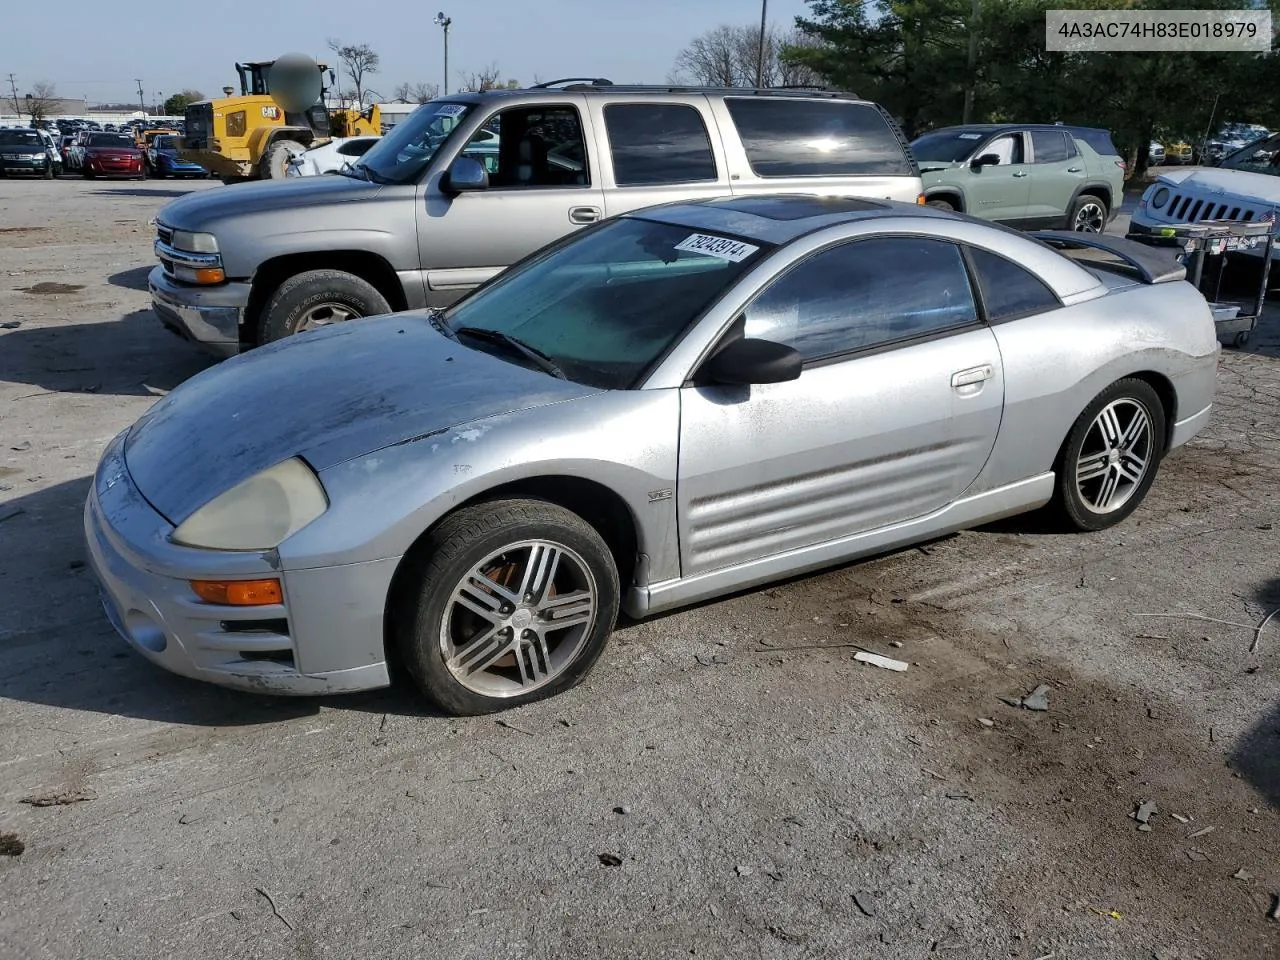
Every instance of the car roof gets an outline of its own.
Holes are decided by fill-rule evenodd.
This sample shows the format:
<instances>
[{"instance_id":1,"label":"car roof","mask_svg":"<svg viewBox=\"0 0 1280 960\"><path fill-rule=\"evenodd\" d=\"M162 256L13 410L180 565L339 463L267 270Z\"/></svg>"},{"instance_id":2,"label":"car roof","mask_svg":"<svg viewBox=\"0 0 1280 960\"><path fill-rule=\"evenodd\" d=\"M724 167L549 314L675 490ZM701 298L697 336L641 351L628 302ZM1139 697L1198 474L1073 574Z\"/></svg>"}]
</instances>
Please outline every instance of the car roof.
<instances>
[{"instance_id":1,"label":"car roof","mask_svg":"<svg viewBox=\"0 0 1280 960\"><path fill-rule=\"evenodd\" d=\"M884 217L903 217L968 219L924 205L850 197L798 195L716 198L699 201L685 201L638 210L626 216L732 235L769 244L781 245L818 230L839 224Z\"/></svg>"},{"instance_id":2,"label":"car roof","mask_svg":"<svg viewBox=\"0 0 1280 960\"><path fill-rule=\"evenodd\" d=\"M562 94L566 92L615 96L620 95L651 96L664 94L797 99L835 99L869 103L866 99L848 91L838 91L806 87L777 87L769 88L678 85L627 85L613 84L605 80L587 80L583 82L556 81L525 88L500 88L477 92L459 92L441 96L441 100L477 103L504 97L524 97Z\"/></svg>"}]
</instances>

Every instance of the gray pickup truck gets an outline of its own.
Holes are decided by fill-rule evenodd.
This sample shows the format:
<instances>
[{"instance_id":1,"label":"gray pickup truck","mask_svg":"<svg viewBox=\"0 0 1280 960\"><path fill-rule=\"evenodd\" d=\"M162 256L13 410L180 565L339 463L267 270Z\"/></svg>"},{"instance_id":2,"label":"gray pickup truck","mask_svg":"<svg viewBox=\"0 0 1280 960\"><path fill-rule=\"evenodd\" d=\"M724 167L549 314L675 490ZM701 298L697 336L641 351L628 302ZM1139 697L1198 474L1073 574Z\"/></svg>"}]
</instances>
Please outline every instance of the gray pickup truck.
<instances>
[{"instance_id":1,"label":"gray pickup truck","mask_svg":"<svg viewBox=\"0 0 1280 960\"><path fill-rule=\"evenodd\" d=\"M356 166L337 175L253 183L192 193L165 206L156 219L156 265L148 279L155 312L167 327L222 357L331 322L413 308L447 306L513 263L578 228L640 207L719 196L783 193L853 196L923 202L919 169L899 128L881 107L849 95L809 91L618 86L602 81L562 81L530 89L454 95L424 104L372 148Z\"/></svg>"}]
</instances>

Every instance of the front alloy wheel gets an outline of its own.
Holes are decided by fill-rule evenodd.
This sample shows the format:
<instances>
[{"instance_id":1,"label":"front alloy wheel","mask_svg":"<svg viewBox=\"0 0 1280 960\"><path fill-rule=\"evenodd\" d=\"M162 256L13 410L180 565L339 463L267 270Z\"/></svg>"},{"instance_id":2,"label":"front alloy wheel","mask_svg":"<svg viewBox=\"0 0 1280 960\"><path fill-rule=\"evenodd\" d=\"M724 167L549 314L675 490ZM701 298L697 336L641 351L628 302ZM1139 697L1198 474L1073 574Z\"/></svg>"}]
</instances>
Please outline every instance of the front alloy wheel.
<instances>
[{"instance_id":1,"label":"front alloy wheel","mask_svg":"<svg viewBox=\"0 0 1280 960\"><path fill-rule=\"evenodd\" d=\"M548 501L512 499L475 503L448 516L411 551L397 577L391 626L402 661L421 690L441 708L456 715L481 715L542 699L567 691L587 674L601 654L618 615L620 586L614 556L598 531L575 513Z\"/></svg>"},{"instance_id":2,"label":"front alloy wheel","mask_svg":"<svg viewBox=\"0 0 1280 960\"><path fill-rule=\"evenodd\" d=\"M1127 379L1112 385L1091 403L1074 424L1061 453L1058 483L1058 502L1064 513L1075 527L1082 530L1099 530L1115 525L1137 509L1152 485L1164 450L1166 422L1162 403L1152 387L1143 380Z\"/></svg>"}]
</instances>

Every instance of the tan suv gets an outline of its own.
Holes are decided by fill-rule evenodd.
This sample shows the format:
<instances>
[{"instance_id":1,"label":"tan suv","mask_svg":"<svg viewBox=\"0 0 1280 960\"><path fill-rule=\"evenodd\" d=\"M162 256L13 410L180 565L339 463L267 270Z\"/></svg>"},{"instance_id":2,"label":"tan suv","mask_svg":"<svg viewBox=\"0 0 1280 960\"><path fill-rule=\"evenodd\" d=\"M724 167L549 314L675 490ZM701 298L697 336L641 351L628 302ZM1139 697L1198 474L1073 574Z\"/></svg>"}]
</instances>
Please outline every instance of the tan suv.
<instances>
[{"instance_id":1,"label":"tan suv","mask_svg":"<svg viewBox=\"0 0 1280 960\"><path fill-rule=\"evenodd\" d=\"M849 95L810 91L619 86L602 81L560 81L530 89L452 95L420 106L348 169L335 176L246 184L187 195L163 208L157 219L159 265L149 276L154 308L166 326L223 356L324 324L404 309L448 305L514 262L581 227L637 208L674 201L780 193L855 196L923 203L920 173L900 129L881 107Z\"/></svg>"}]
</instances>

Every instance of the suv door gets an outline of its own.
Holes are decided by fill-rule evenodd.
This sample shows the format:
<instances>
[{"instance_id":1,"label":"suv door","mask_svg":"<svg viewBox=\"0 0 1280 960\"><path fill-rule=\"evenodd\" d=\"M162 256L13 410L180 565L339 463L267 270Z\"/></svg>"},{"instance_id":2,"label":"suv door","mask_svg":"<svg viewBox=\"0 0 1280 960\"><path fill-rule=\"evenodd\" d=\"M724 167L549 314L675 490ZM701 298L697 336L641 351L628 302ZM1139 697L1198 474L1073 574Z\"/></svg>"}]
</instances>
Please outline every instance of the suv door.
<instances>
[{"instance_id":1,"label":"suv door","mask_svg":"<svg viewBox=\"0 0 1280 960\"><path fill-rule=\"evenodd\" d=\"M844 242L810 255L767 286L743 308L742 334L792 345L806 360L798 380L747 388L697 384L682 388L677 500L682 577L691 576L858 534L932 513L961 498L981 472L995 443L1005 397L1000 353L993 332L980 321L961 251L950 242L910 236L883 236Z\"/></svg>"},{"instance_id":2,"label":"suv door","mask_svg":"<svg viewBox=\"0 0 1280 960\"><path fill-rule=\"evenodd\" d=\"M443 170L459 155L482 161L490 175L489 188L452 196L440 190L441 175L430 176L419 191L418 244L428 306L444 306L513 263L565 234L603 218L603 192L589 146L593 138L583 95L566 94L553 100L492 110L466 143L455 149L437 169Z\"/></svg>"},{"instance_id":3,"label":"suv door","mask_svg":"<svg viewBox=\"0 0 1280 960\"><path fill-rule=\"evenodd\" d=\"M1086 164L1077 147L1074 139L1066 130L1033 130L1030 135L1032 151L1029 214L1035 226L1064 226L1078 188L1084 183L1087 176Z\"/></svg>"},{"instance_id":4,"label":"suv door","mask_svg":"<svg viewBox=\"0 0 1280 960\"><path fill-rule=\"evenodd\" d=\"M598 166L605 193L605 215L613 216L645 206L669 202L701 199L730 194L723 149L705 96L654 96L640 100L633 96L615 97L596 95L590 98L590 109L597 140L598 154L609 161Z\"/></svg>"},{"instance_id":5,"label":"suv door","mask_svg":"<svg viewBox=\"0 0 1280 960\"><path fill-rule=\"evenodd\" d=\"M1020 226L1028 216L1031 165L1027 161L1027 137L1023 131L1002 133L984 144L972 154L962 181L966 213L985 219ZM973 165L978 158L996 156L997 162L992 164Z\"/></svg>"},{"instance_id":6,"label":"suv door","mask_svg":"<svg viewBox=\"0 0 1280 960\"><path fill-rule=\"evenodd\" d=\"M890 199L915 203L922 190L918 168L907 152L906 143L885 113L872 103L823 97L790 97L769 95L712 97L710 103L724 139L732 192L736 195L798 193Z\"/></svg>"}]
</instances>

